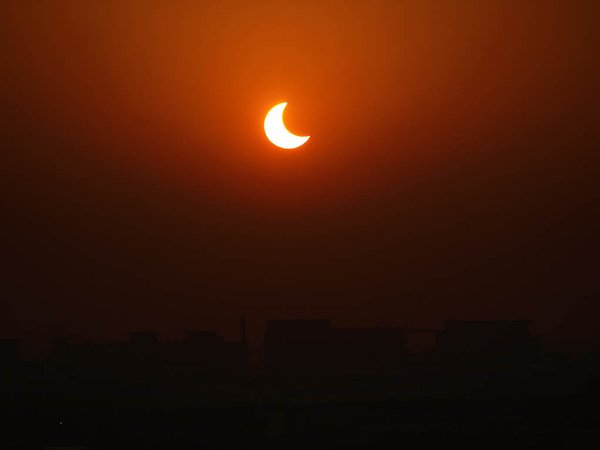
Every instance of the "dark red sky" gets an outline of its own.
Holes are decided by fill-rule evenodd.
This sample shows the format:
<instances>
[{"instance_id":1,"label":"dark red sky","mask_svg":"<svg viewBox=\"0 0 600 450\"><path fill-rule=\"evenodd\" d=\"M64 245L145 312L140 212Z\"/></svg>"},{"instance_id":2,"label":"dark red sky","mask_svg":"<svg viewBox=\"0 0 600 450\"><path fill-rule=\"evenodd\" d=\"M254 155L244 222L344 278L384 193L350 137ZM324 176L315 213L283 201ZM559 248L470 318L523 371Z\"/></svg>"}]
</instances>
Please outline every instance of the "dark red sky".
<instances>
[{"instance_id":1,"label":"dark red sky","mask_svg":"<svg viewBox=\"0 0 600 450\"><path fill-rule=\"evenodd\" d=\"M100 337L142 327L175 331L210 326L233 336L240 312L245 312L257 328L268 317L332 317L340 323L421 325L449 318L533 318L539 332L553 339L599 341L599 211L598 60L600 5L597 1L461 1L316 1L155 2L3 1L0 5L1 169L3 292L1 323L7 334L22 334L61 322L72 330ZM285 115L290 130L313 137L300 151L278 152L264 137L261 124L269 107L282 100L290 102Z\"/></svg>"}]
</instances>

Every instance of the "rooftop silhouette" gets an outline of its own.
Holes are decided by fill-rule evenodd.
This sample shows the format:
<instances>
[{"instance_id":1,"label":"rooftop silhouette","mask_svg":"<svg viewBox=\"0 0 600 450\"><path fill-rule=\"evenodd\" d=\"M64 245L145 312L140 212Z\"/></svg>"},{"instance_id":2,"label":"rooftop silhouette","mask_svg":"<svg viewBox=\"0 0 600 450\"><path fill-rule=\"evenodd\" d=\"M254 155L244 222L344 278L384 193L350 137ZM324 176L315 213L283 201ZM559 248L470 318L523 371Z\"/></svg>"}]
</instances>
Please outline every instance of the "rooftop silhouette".
<instances>
[{"instance_id":1,"label":"rooftop silhouette","mask_svg":"<svg viewBox=\"0 0 600 450\"><path fill-rule=\"evenodd\" d=\"M161 448L175 429L180 438L198 445L240 441L260 445L316 439L340 445L349 440L371 445L383 438L417 444L416 430L427 427L427 437L438 444L444 441L440 430L453 429L450 441L466 437L460 424L466 421L486 440L491 436L490 426L477 411L485 411L485 420L500 421L503 429L527 441L536 430L535 442L564 442L546 438L556 431L547 424L557 416L584 429L600 425L599 417L583 413L600 398L600 358L594 353L579 359L541 352L539 339L530 333L530 321L445 321L436 329L412 329L400 326L372 327L337 327L328 319L271 320L266 324L264 344L264 371L249 370L245 317L240 320L240 340L230 342L211 330L189 330L180 340L162 340L160 332L151 330L130 332L126 341L73 342L63 336L54 340L53 353L43 362L20 361L18 339L0 339L0 362L3 399L0 414L12 427L13 441L33 443L27 433L31 421L37 421L36 433L47 442L65 445L83 437L89 442L105 442L106 437L126 445L143 442L147 448ZM435 346L420 352L407 351L406 340L412 333L433 335ZM107 432L107 416L120 425ZM332 414L347 425L341 427L328 419ZM105 432L91 431L98 424L104 424ZM518 412L507 416L506 407ZM514 441L499 441L505 445L513 446Z\"/></svg>"}]
</instances>

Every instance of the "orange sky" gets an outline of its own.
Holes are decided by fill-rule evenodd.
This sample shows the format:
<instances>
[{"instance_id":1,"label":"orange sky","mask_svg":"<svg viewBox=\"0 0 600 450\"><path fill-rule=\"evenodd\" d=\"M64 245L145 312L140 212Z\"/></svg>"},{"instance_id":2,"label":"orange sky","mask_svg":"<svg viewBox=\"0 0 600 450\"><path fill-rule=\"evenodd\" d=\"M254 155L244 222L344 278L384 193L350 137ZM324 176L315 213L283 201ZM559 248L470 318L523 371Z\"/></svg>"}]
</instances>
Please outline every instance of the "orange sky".
<instances>
[{"instance_id":1,"label":"orange sky","mask_svg":"<svg viewBox=\"0 0 600 450\"><path fill-rule=\"evenodd\" d=\"M382 298L398 297L395 275L404 270L407 278L471 269L468 261L502 250L504 240L524 240L542 223L558 223L574 209L598 199L593 169L598 162L597 149L599 6L598 1L318 1L38 2L6 0L0 6L0 50L4 67L0 74L5 142L3 189L15 229L38 222L59 236L76 234L66 248L90 245L89 253L128 274L143 260L150 268L140 270L142 280L160 275L183 291L182 297L202 297L202 288L197 278L201 248L209 258L225 258L209 284L228 273L251 291L250 297L276 298L292 289L300 299L297 280L320 279L305 294L342 297L357 290L343 280L369 272L357 288L365 295L375 286L384 286ZM293 132L313 136L306 146L295 152L279 152L263 137L262 122L269 107L287 100L286 123ZM542 254L550 253L551 241L564 239L588 220L581 218L539 244ZM487 309L461 305L466 314L513 313L496 302ZM475 296L501 283L502 277L490 269ZM341 258L346 266L327 278L330 259ZM516 315L537 315L540 307L539 302L516 310ZM244 272L242 261L263 268L273 276ZM575 241L576 250L561 247L565 255L579 255L588 243ZM433 300L438 317L447 317L454 310ZM238 299L222 312L257 306ZM501 295L524 288L521 274L508 274L519 280ZM408 300L401 313L426 314ZM375 318L394 309L385 299ZM453 263L457 250L467 247L463 262ZM157 305L146 319L152 324L162 311ZM27 270L32 259L14 250ZM422 296L422 283L405 289ZM295 267L292 275L280 269L288 263ZM455 291L469 291L467 278ZM273 277L281 281L278 289L269 284ZM165 266L151 261L157 252ZM547 270L560 272L560 262ZM114 313L97 306L108 318ZM359 312L361 300L351 300ZM21 238L31 241L32 230ZM400 258L400 268L389 269Z\"/></svg>"}]
</instances>

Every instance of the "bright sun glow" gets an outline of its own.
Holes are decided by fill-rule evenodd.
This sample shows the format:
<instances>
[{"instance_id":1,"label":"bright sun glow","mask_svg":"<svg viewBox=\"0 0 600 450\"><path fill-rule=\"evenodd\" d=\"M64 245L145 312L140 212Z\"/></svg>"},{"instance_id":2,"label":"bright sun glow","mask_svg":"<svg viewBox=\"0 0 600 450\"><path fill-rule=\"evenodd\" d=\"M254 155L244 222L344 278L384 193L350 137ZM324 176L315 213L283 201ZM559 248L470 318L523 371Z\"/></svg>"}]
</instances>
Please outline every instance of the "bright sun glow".
<instances>
[{"instance_id":1,"label":"bright sun glow","mask_svg":"<svg viewBox=\"0 0 600 450\"><path fill-rule=\"evenodd\" d=\"M294 149L299 147L305 143L308 140L310 136L298 136L293 134L286 129L283 119L283 112L287 105L287 102L283 102L273 107L266 115L264 123L264 128L267 138L275 145L281 148L288 149Z\"/></svg>"}]
</instances>

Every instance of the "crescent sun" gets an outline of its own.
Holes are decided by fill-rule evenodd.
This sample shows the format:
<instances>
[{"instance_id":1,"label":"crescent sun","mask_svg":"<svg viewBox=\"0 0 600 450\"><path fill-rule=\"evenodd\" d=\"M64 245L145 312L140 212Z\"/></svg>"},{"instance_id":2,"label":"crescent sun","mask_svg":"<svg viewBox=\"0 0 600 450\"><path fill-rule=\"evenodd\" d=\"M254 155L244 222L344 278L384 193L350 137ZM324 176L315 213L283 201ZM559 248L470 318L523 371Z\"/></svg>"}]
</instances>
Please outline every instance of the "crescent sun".
<instances>
[{"instance_id":1,"label":"crescent sun","mask_svg":"<svg viewBox=\"0 0 600 450\"><path fill-rule=\"evenodd\" d=\"M296 149L305 143L311 136L297 136L286 129L283 119L283 112L287 105L287 102L276 104L267 114L264 121L264 128L267 138L275 145L284 149Z\"/></svg>"}]
</instances>

